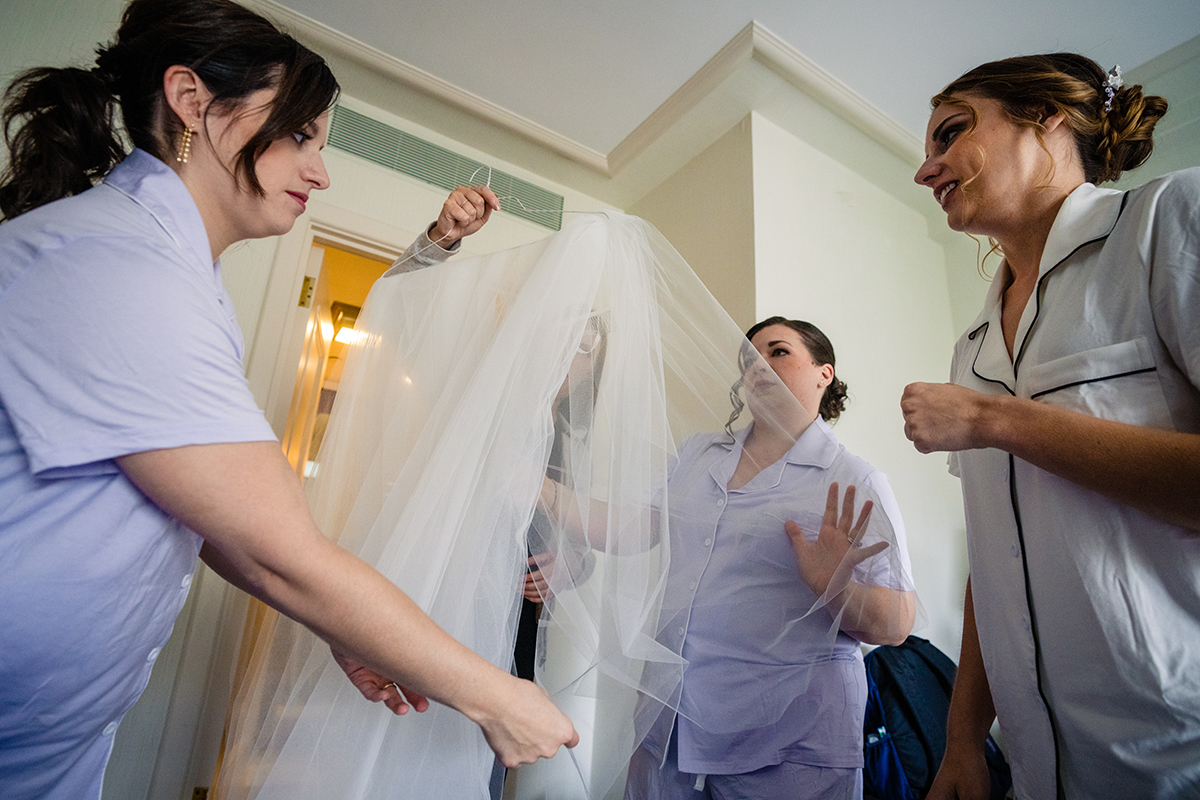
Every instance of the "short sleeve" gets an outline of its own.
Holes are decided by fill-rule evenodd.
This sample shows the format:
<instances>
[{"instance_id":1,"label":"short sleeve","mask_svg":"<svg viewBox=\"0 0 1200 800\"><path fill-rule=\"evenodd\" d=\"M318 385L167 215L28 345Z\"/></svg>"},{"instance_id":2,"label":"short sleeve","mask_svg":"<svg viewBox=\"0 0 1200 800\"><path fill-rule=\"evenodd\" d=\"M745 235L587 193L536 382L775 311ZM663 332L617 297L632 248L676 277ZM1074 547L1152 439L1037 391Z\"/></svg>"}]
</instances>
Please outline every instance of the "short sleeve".
<instances>
[{"instance_id":1,"label":"short sleeve","mask_svg":"<svg viewBox=\"0 0 1200 800\"><path fill-rule=\"evenodd\" d=\"M1153 213L1144 247L1148 247L1151 266L1150 290L1155 326L1160 338L1178 368L1193 386L1200 390L1200 326L1196 322L1200 306L1200 168L1193 168L1169 175L1154 201Z\"/></svg>"},{"instance_id":2,"label":"short sleeve","mask_svg":"<svg viewBox=\"0 0 1200 800\"><path fill-rule=\"evenodd\" d=\"M906 531L897 501L884 473L877 470L870 473L863 482L874 494L891 527L894 540L883 552L856 568L855 579L861 582L883 585L896 589L911 590L913 585L911 565L907 548ZM878 570L886 564L886 575L880 576ZM874 573L868 578L867 572Z\"/></svg>"},{"instance_id":3,"label":"short sleeve","mask_svg":"<svg viewBox=\"0 0 1200 800\"><path fill-rule=\"evenodd\" d=\"M243 372L241 336L214 269L190 263L180 252L157 248L158 240L129 237L92 237L41 250L0 296L0 398L35 474L55 478L62 469L116 470L110 459L135 452L195 444L271 440L275 437L249 391Z\"/></svg>"}]
</instances>

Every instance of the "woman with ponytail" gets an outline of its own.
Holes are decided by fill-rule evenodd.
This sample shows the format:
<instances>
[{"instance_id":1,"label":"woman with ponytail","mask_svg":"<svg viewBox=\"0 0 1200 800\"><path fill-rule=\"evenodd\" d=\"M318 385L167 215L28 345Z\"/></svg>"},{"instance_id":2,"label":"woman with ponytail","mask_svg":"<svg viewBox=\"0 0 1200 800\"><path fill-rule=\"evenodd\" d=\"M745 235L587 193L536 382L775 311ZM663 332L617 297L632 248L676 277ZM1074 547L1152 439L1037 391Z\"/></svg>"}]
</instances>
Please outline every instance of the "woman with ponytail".
<instances>
[{"instance_id":1,"label":"woman with ponytail","mask_svg":"<svg viewBox=\"0 0 1200 800\"><path fill-rule=\"evenodd\" d=\"M974 68L935 96L918 183L930 187L953 229L989 237L1003 258L981 313L956 345L950 384L911 384L902 399L906 433L920 452L949 451L951 471L963 482L970 564L961 659L951 707L946 753L930 798L987 798L988 776L982 745L994 718L999 717L1018 797L1195 797L1200 786L1200 375L1200 168L1171 173L1126 193L1097 187L1144 163L1152 151L1152 133L1168 104L1080 55L1062 53L1006 59Z\"/></svg>"},{"instance_id":2,"label":"woman with ponytail","mask_svg":"<svg viewBox=\"0 0 1200 800\"><path fill-rule=\"evenodd\" d=\"M571 725L538 687L496 668L445 634L392 583L323 536L312 520L303 491L252 397L243 374L241 336L221 280L219 255L235 241L286 233L303 212L310 192L329 185L320 154L338 84L322 59L251 11L227 0L132 0L113 42L99 50L95 69L40 69L21 75L9 89L3 116L9 160L0 188L0 478L0 793L6 798L97 798L117 725L143 689L187 594L198 555L220 575L308 626L338 651L338 660L363 694L398 713L427 707L426 696L459 710L477 724L504 764L527 763L577 740Z\"/></svg>"}]
</instances>

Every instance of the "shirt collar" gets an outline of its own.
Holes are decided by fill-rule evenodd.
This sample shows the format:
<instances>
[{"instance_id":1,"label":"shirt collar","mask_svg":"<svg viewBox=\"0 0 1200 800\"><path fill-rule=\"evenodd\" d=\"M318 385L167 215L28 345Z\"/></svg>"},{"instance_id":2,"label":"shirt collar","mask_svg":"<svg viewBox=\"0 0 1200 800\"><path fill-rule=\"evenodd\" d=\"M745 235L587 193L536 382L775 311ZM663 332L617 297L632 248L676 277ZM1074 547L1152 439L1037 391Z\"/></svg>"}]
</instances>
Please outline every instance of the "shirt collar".
<instances>
[{"instance_id":1,"label":"shirt collar","mask_svg":"<svg viewBox=\"0 0 1200 800\"><path fill-rule=\"evenodd\" d=\"M105 184L125 195L148 212L172 240L183 250L194 256L206 270L220 269L213 255L204 224L194 200L178 174L157 158L143 150L135 148L126 159L111 170L104 180Z\"/></svg>"},{"instance_id":2,"label":"shirt collar","mask_svg":"<svg viewBox=\"0 0 1200 800\"><path fill-rule=\"evenodd\" d=\"M1124 192L1098 188L1089 183L1082 183L1064 200L1047 237L1039 267L1039 280L1083 245L1106 237L1112 230L1120 214ZM1003 265L991 283L982 311L968 331L969 339L981 337L971 368L982 379L1002 384L1013 394L1016 390L1016 372L1001 333L1001 308L1002 294L1007 281L1007 267ZM1020 353L1037 314L1038 299L1036 293L1025 308L1016 330L1014 352Z\"/></svg>"},{"instance_id":3,"label":"shirt collar","mask_svg":"<svg viewBox=\"0 0 1200 800\"><path fill-rule=\"evenodd\" d=\"M826 470L832 465L840 447L830 426L819 415L805 430L781 460L765 468L739 490L772 488L780 483L785 464L819 467ZM736 468L746 438L752 426L748 426L735 432L733 441L723 441L719 443L728 451L727 457L721 459L710 469L710 473L721 489L725 489Z\"/></svg>"},{"instance_id":4,"label":"shirt collar","mask_svg":"<svg viewBox=\"0 0 1200 800\"><path fill-rule=\"evenodd\" d=\"M1039 278L1055 267L1082 245L1105 237L1111 232L1119 217L1125 192L1101 188L1085 182L1072 191L1064 201L1049 232L1039 266ZM982 311L970 327L974 331L995 315L998 320L1002 293L1006 282L1006 266L1002 265L990 285Z\"/></svg>"}]
</instances>

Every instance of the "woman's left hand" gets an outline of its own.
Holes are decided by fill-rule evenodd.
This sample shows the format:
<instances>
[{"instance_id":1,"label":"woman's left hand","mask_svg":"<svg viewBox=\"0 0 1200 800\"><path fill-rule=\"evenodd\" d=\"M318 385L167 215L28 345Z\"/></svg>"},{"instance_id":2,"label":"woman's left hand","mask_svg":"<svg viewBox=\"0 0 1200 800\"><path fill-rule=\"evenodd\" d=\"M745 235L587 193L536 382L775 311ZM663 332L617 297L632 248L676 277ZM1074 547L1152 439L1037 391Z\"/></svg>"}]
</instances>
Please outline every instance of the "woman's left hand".
<instances>
[{"instance_id":1,"label":"woman's left hand","mask_svg":"<svg viewBox=\"0 0 1200 800\"><path fill-rule=\"evenodd\" d=\"M553 593L550 589L548 583L553 570L553 560L542 554L542 556L530 556L527 561L531 571L526 573L523 591L524 599L534 603L544 603L553 597ZM538 565L541 558L542 563Z\"/></svg>"},{"instance_id":2,"label":"woman's left hand","mask_svg":"<svg viewBox=\"0 0 1200 800\"><path fill-rule=\"evenodd\" d=\"M477 187L459 187L452 191L445 202L436 222L428 234L429 238L447 251L458 240L476 232L486 224L493 210L499 210L500 206L499 200L491 189L485 186Z\"/></svg>"},{"instance_id":3,"label":"woman's left hand","mask_svg":"<svg viewBox=\"0 0 1200 800\"><path fill-rule=\"evenodd\" d=\"M852 571L855 566L885 549L889 544L881 541L863 548L860 543L874 504L869 500L864 503L856 523L854 519L855 489L853 485L847 487L840 516L838 509L839 483L833 482L830 486L821 528L815 541L810 542L798 524L790 520L784 526L795 551L801 577L818 597L838 595L849 583Z\"/></svg>"},{"instance_id":4,"label":"woman's left hand","mask_svg":"<svg viewBox=\"0 0 1200 800\"><path fill-rule=\"evenodd\" d=\"M396 684L352 658L332 649L332 654L336 662L343 670L353 685L371 702L383 702L395 715L405 715L411 707L418 712L424 712L429 706L429 701L425 696Z\"/></svg>"}]
</instances>

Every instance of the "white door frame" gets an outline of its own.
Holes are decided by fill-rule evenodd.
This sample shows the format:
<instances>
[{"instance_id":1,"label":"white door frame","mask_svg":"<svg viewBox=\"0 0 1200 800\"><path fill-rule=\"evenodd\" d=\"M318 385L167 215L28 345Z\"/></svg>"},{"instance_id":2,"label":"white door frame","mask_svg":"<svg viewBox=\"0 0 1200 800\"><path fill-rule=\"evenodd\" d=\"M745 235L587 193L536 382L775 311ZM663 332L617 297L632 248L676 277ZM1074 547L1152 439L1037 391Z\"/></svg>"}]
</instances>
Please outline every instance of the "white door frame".
<instances>
[{"instance_id":1,"label":"white door frame","mask_svg":"<svg viewBox=\"0 0 1200 800\"><path fill-rule=\"evenodd\" d=\"M247 377L252 393L278 436L286 423L293 388L298 351L293 356L287 334L293 330L295 315L301 311L298 303L306 271L307 255L314 243L323 244L378 260L393 262L416 237L417 233L314 200L309 203L310 213L287 234L280 238L269 277L252 349L247 360Z\"/></svg>"},{"instance_id":2,"label":"white door frame","mask_svg":"<svg viewBox=\"0 0 1200 800\"><path fill-rule=\"evenodd\" d=\"M231 699L230 695L247 609L247 597L200 563L189 602L175 624L176 635L182 635L182 656L174 676L157 676L173 683L158 755L154 763L151 797L190 799L193 787L211 787ZM307 255L314 243L325 244L379 260L391 261L398 257L418 233L315 200L309 201L309 213L278 241L246 368L250 389L278 435L286 424L297 363L286 363L290 348L287 334L297 313L309 313L297 304L306 272Z\"/></svg>"}]
</instances>

